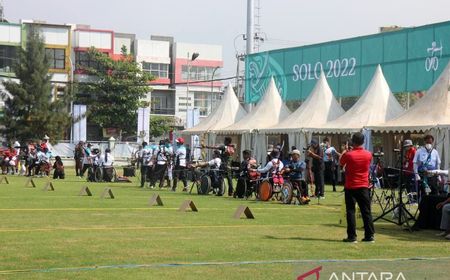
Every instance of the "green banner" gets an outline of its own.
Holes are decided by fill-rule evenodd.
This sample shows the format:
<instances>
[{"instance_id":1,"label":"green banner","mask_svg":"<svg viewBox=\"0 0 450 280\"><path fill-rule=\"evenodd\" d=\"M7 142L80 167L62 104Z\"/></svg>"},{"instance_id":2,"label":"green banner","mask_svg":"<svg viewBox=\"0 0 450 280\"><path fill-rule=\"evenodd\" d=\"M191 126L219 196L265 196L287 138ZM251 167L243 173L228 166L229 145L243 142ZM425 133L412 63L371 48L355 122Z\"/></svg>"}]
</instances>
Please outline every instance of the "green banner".
<instances>
[{"instance_id":1,"label":"green banner","mask_svg":"<svg viewBox=\"0 0 450 280\"><path fill-rule=\"evenodd\" d=\"M380 64L391 90L395 93L427 90L438 77L449 61L450 55L450 21L435 24L366 36L306 46L276 50L252 54L246 58L245 82L245 103L256 103L264 93L271 76L274 77L283 100L303 100L309 95L322 71L324 72L331 88L336 97L360 96L368 85L374 73L376 66Z\"/></svg>"}]
</instances>

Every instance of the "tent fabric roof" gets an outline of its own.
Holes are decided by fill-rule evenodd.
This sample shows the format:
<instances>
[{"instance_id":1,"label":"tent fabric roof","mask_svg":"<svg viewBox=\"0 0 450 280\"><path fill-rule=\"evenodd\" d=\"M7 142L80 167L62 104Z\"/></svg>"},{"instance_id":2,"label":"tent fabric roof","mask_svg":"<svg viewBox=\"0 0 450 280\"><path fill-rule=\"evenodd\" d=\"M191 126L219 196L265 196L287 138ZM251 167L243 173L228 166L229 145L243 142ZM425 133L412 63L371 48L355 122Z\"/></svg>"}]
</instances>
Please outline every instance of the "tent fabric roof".
<instances>
[{"instance_id":1,"label":"tent fabric roof","mask_svg":"<svg viewBox=\"0 0 450 280\"><path fill-rule=\"evenodd\" d=\"M273 77L272 77L265 93L261 100L252 111L239 121L234 124L223 129L212 131L221 134L241 134L243 133L270 127L278 123L289 116L291 112L283 102L275 84Z\"/></svg>"},{"instance_id":2,"label":"tent fabric roof","mask_svg":"<svg viewBox=\"0 0 450 280\"><path fill-rule=\"evenodd\" d=\"M391 92L382 72L380 65L378 65L371 81L363 94L359 99L347 112L337 119L326 124L322 127L312 129L313 132L320 133L347 133L359 131L364 127L369 126L378 125L396 117L405 111Z\"/></svg>"},{"instance_id":3,"label":"tent fabric roof","mask_svg":"<svg viewBox=\"0 0 450 280\"><path fill-rule=\"evenodd\" d=\"M308 97L301 106L288 117L272 127L261 130L267 133L282 133L298 131L302 128L312 128L319 127L343 115L345 112L339 104L332 92L327 81L324 73L322 72L314 88Z\"/></svg>"},{"instance_id":4,"label":"tent fabric roof","mask_svg":"<svg viewBox=\"0 0 450 280\"><path fill-rule=\"evenodd\" d=\"M231 85L228 86L222 99L217 107L209 116L204 119L197 125L191 128L187 129L182 132L185 134L199 134L207 132L214 130L221 129L231 125L236 122L243 118L246 114L245 109L241 106L237 97Z\"/></svg>"},{"instance_id":5,"label":"tent fabric roof","mask_svg":"<svg viewBox=\"0 0 450 280\"><path fill-rule=\"evenodd\" d=\"M419 99L415 105L398 117L377 126L367 127L375 131L387 132L392 131L392 132L425 131L434 127L450 127L450 100L449 96L450 78L450 62L433 85L427 92L423 98Z\"/></svg>"}]
</instances>

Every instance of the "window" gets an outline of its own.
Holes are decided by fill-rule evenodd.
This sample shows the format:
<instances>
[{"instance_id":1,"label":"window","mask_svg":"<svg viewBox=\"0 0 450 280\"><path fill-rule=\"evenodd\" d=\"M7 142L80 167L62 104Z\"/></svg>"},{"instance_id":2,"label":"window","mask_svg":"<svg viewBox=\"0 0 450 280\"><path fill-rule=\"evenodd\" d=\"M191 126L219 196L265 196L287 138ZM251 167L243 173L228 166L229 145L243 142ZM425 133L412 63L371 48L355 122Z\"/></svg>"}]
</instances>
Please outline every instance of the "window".
<instances>
[{"instance_id":1,"label":"window","mask_svg":"<svg viewBox=\"0 0 450 280\"><path fill-rule=\"evenodd\" d=\"M65 49L46 48L45 51L46 51L46 55L49 65L50 68L55 69L65 69Z\"/></svg>"},{"instance_id":2,"label":"window","mask_svg":"<svg viewBox=\"0 0 450 280\"><path fill-rule=\"evenodd\" d=\"M196 81L210 80L212 77L213 72L216 67L193 66L190 66L189 80ZM188 65L183 65L182 68L182 78L183 80L187 80L188 74ZM219 70L216 70L214 77L216 78L220 75Z\"/></svg>"},{"instance_id":3,"label":"window","mask_svg":"<svg viewBox=\"0 0 450 280\"><path fill-rule=\"evenodd\" d=\"M163 78L168 78L168 73L169 65L167 64L155 63L151 63L143 61L142 64L143 71L148 72L154 76L156 77Z\"/></svg>"},{"instance_id":4,"label":"window","mask_svg":"<svg viewBox=\"0 0 450 280\"><path fill-rule=\"evenodd\" d=\"M0 46L0 72L13 72L14 61L15 62L17 58L17 47L11 46Z\"/></svg>"},{"instance_id":5,"label":"window","mask_svg":"<svg viewBox=\"0 0 450 280\"><path fill-rule=\"evenodd\" d=\"M216 93L211 94L210 92L194 92L194 107L199 109L200 113L200 116L208 116L211 110L214 110L218 103L219 99L219 95ZM211 105L212 103L212 107L211 109Z\"/></svg>"},{"instance_id":6,"label":"window","mask_svg":"<svg viewBox=\"0 0 450 280\"><path fill-rule=\"evenodd\" d=\"M99 69L99 67L98 63L92 60L89 56L87 52L83 51L77 51L75 54L75 69L78 70L86 68L90 68ZM104 54L108 55L107 53Z\"/></svg>"}]
</instances>

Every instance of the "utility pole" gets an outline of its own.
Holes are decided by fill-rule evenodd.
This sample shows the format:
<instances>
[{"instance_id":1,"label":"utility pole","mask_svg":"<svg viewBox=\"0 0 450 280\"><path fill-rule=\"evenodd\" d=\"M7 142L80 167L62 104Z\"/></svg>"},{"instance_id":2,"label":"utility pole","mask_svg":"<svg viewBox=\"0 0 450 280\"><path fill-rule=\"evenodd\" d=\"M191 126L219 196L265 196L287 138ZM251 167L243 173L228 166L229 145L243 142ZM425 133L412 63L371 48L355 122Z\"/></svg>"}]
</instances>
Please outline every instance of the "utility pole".
<instances>
[{"instance_id":1,"label":"utility pole","mask_svg":"<svg viewBox=\"0 0 450 280\"><path fill-rule=\"evenodd\" d=\"M246 43L246 54L247 56L253 53L254 45L254 0L247 0L247 22ZM252 109L252 104L250 103L245 103L245 108L249 113ZM248 67L248 65L245 66Z\"/></svg>"}]
</instances>

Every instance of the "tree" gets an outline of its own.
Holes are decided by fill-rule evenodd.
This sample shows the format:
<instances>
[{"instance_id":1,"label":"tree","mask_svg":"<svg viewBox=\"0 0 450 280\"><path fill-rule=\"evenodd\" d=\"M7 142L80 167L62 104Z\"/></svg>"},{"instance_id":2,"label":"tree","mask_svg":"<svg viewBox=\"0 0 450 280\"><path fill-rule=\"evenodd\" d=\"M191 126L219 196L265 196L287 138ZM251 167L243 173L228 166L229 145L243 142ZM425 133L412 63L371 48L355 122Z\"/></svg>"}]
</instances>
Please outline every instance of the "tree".
<instances>
[{"instance_id":1,"label":"tree","mask_svg":"<svg viewBox=\"0 0 450 280\"><path fill-rule=\"evenodd\" d=\"M102 128L119 128L123 134L132 135L136 134L137 112L138 108L146 106L141 100L151 89L147 84L154 78L149 74L141 70L139 66L127 52L126 48L122 47L122 55L120 59L116 60L103 53L93 48L88 51L87 56L91 62L90 67L81 67L82 71L93 77L94 82L88 83L79 83L79 90L80 94L77 98L78 103L87 105L87 116L88 120Z\"/></svg>"},{"instance_id":2,"label":"tree","mask_svg":"<svg viewBox=\"0 0 450 280\"><path fill-rule=\"evenodd\" d=\"M173 117L161 116L152 116L150 119L150 135L155 138L163 136L170 131L174 129L175 125L175 120Z\"/></svg>"},{"instance_id":3,"label":"tree","mask_svg":"<svg viewBox=\"0 0 450 280\"><path fill-rule=\"evenodd\" d=\"M69 127L71 118L67 109L70 101L70 95L67 91L63 97L56 98L52 93L51 76L48 72L49 68L49 64L45 52L44 40L37 28L31 26L27 36L26 49L18 49L18 58L14 67L14 71L18 82L12 81L7 81L3 82L5 89L9 92L10 96L3 94L6 98L5 105L5 112L4 121L5 127L3 131L8 140L17 140L22 141L42 139L46 134L53 139L62 139L66 130Z\"/></svg>"}]
</instances>

